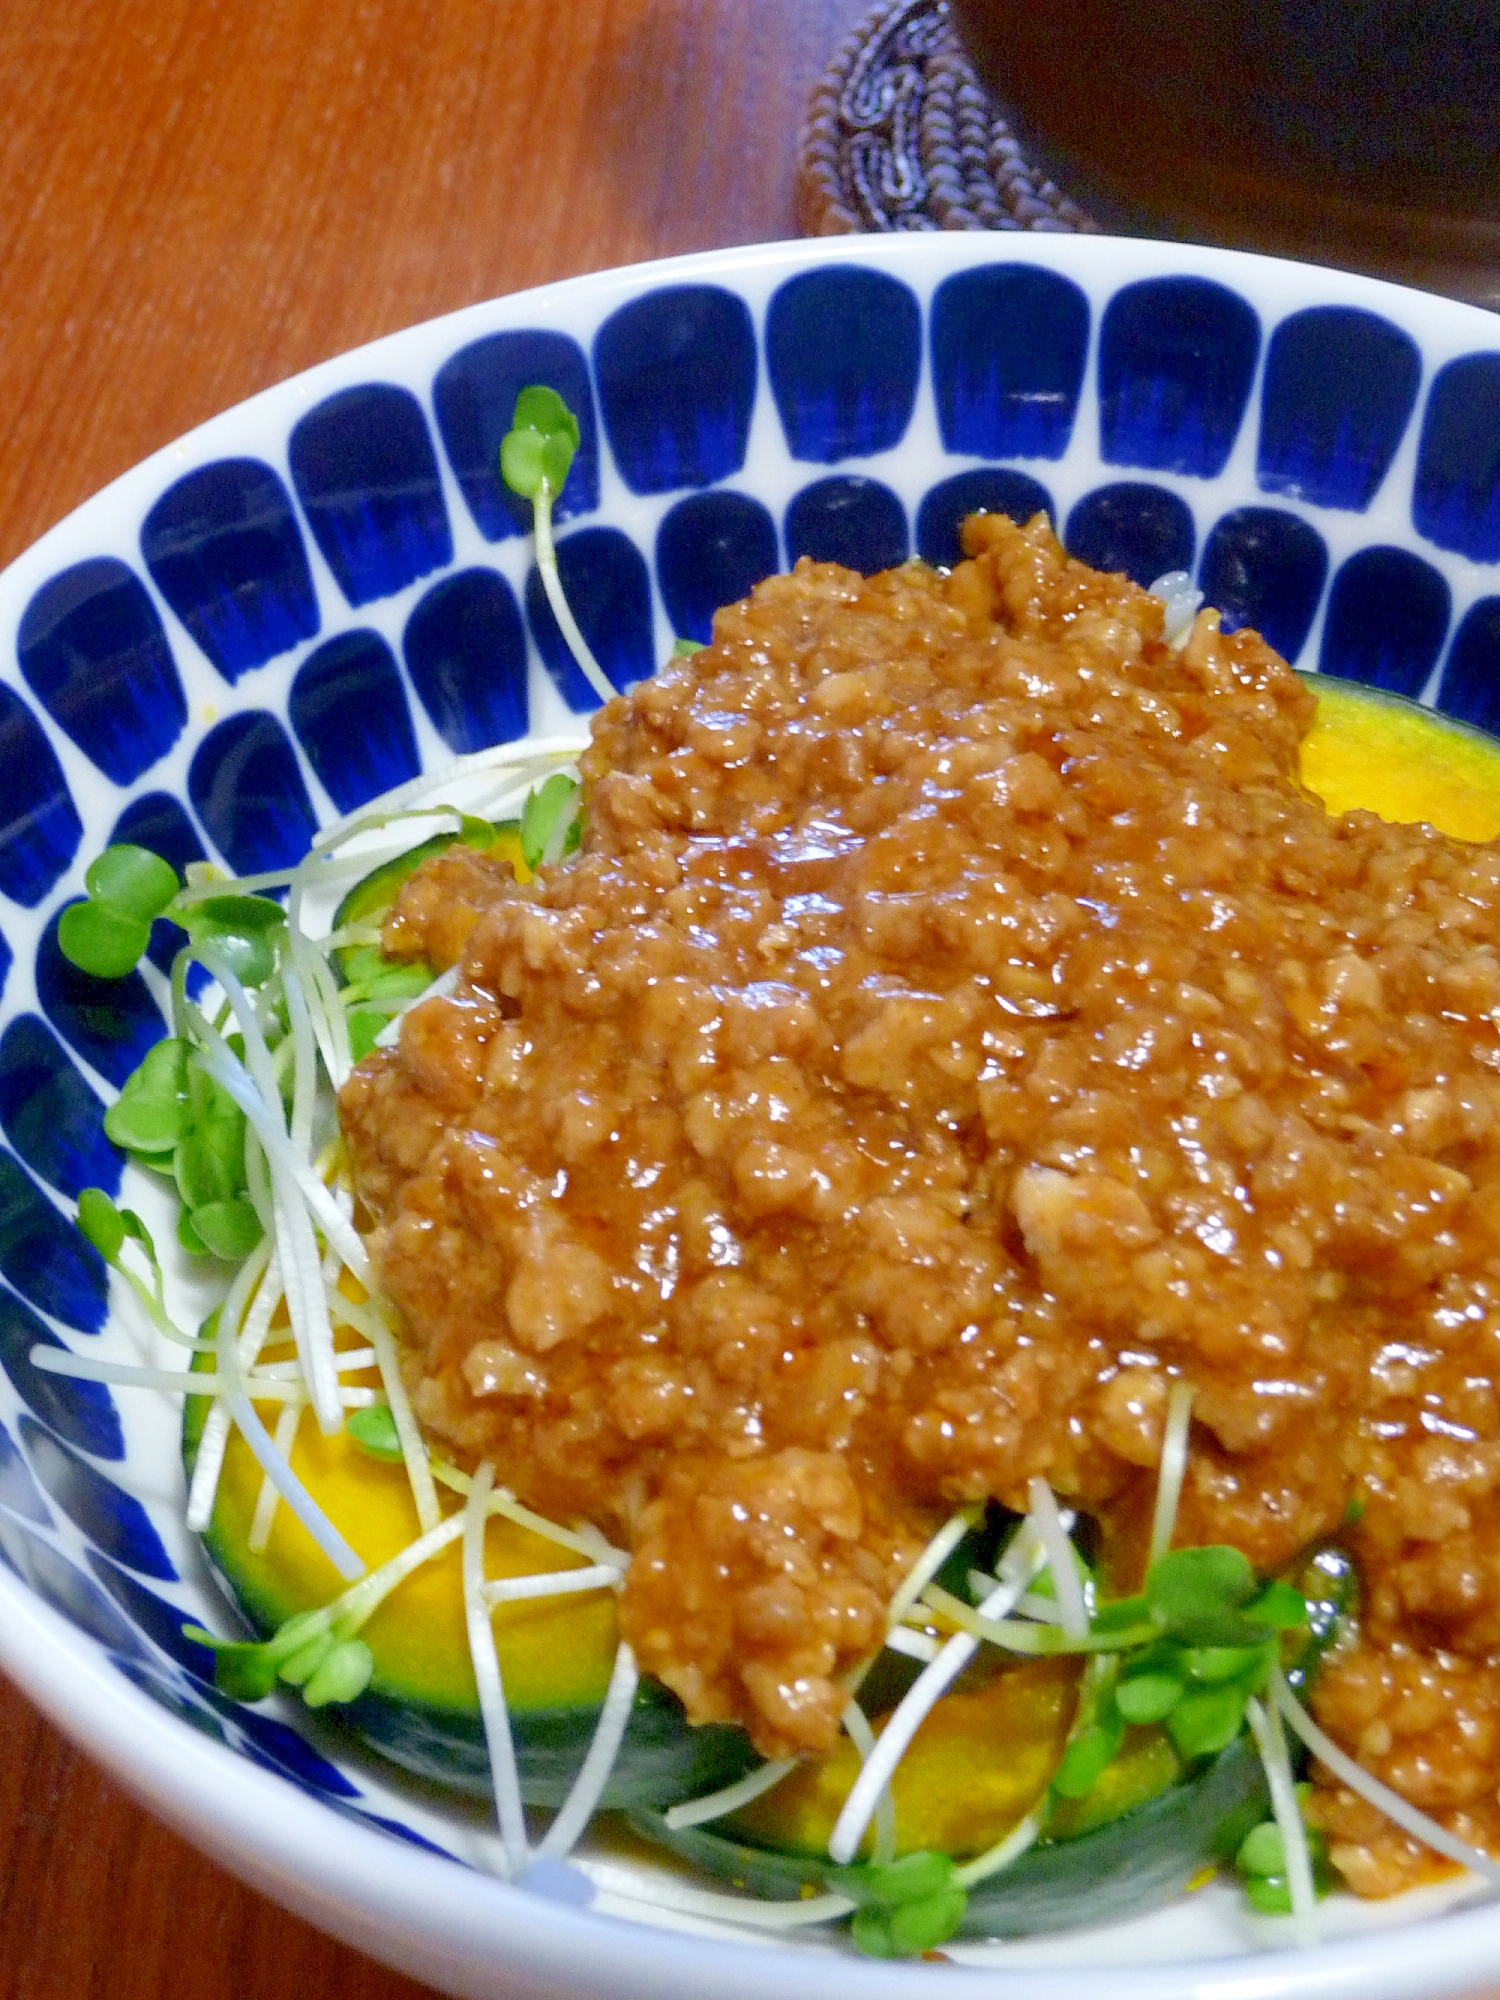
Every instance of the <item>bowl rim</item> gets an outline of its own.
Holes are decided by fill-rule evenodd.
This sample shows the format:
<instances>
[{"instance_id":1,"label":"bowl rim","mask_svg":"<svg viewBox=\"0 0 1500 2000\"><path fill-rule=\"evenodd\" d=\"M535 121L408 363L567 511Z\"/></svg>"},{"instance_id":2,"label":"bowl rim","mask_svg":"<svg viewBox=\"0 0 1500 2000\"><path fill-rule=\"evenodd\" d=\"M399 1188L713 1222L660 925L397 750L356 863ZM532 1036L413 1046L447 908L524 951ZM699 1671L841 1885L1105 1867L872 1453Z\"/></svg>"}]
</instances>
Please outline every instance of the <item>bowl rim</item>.
<instances>
[{"instance_id":1,"label":"bowl rim","mask_svg":"<svg viewBox=\"0 0 1500 2000\"><path fill-rule=\"evenodd\" d=\"M1470 1907L1310 1947L1116 1966L921 1966L695 1935L554 1903L354 1822L166 1712L110 1666L102 1649L0 1565L0 1667L72 1741L159 1817L249 1884L355 1947L459 1996L585 1993L617 2000L699 2000L709 1979L719 2000L763 2000L770 1976L832 2000L907 2000L962 1971L1003 2000L1096 2000L1105 1976L1114 2000L1442 2000L1500 1964L1500 1910ZM1276 293L1284 313L1306 304L1350 304L1385 312L1430 349L1426 363L1480 347L1500 351L1500 321L1480 307L1330 267L1168 241L1102 236L937 233L783 241L687 254L588 273L469 305L378 337L254 393L130 467L64 516L0 572L0 620L10 619L94 518L156 498L164 480L230 433L332 391L368 379L387 354L452 347L529 313L539 318L585 300L593 312L658 284L746 277L774 283L800 269L840 263L908 267L936 276L975 263L1032 263L1102 285L1189 274Z\"/></svg>"}]
</instances>

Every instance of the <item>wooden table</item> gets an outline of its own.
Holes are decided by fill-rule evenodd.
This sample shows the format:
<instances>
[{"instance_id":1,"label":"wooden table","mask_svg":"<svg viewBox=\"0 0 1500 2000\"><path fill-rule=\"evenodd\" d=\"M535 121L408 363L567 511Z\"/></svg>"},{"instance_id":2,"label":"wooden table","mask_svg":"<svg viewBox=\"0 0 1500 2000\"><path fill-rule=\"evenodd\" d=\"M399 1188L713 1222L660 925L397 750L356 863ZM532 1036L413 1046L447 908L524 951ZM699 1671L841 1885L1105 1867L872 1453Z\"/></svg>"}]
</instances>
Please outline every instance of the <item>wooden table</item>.
<instances>
[{"instance_id":1,"label":"wooden table","mask_svg":"<svg viewBox=\"0 0 1500 2000\"><path fill-rule=\"evenodd\" d=\"M554 278L653 256L793 235L793 166L803 105L820 69L867 0L265 0L7 0L0 12L0 563L140 457L248 394L357 343L467 303ZM284 2000L336 1992L345 2000L395 2000L424 1990L322 1937L232 1880L138 1810L9 1688L0 1683L0 2000Z\"/></svg>"}]
</instances>

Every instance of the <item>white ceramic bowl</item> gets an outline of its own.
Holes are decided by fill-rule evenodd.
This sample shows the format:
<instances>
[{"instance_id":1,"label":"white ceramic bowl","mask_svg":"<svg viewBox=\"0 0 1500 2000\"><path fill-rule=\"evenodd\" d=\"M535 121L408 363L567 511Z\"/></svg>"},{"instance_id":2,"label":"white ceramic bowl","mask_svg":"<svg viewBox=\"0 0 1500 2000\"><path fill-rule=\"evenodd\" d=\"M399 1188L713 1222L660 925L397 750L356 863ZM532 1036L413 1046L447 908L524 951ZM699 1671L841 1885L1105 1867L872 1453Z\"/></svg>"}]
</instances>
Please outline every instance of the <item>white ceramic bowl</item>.
<instances>
[{"instance_id":1,"label":"white ceramic bowl","mask_svg":"<svg viewBox=\"0 0 1500 2000\"><path fill-rule=\"evenodd\" d=\"M704 638L711 607L803 551L877 566L916 551L942 561L966 506L1049 507L1078 554L1139 577L1190 567L1229 616L1258 624L1295 660L1415 694L1480 724L1500 717L1500 328L1473 308L1318 269L1165 244L1047 237L926 236L756 247L589 277L467 310L332 361L225 414L146 462L75 512L0 577L0 1130L0 1663L59 1723L153 1809L259 1888L360 1947L455 1994L747 2000L768 1990L826 2000L936 1992L952 1970L856 1960L836 1943L765 1944L685 1914L653 1912L650 1865L618 1858L590 1909L496 1882L480 1815L403 1782L289 1705L238 1711L204 1685L179 1623L223 1614L185 1531L171 1406L37 1374L25 1358L37 1338L132 1357L128 1336L106 1319L100 1275L65 1223L77 1188L118 1176L100 1111L161 1020L148 980L124 1008L65 969L52 942L56 915L117 829L182 859L209 851L242 870L301 850L312 824L458 752L564 723L580 696L527 582L530 551L489 470L519 383L550 379L585 416L585 447L563 503L562 563L585 628L617 676L646 672L678 636ZM1375 1908L1327 1905L1330 1942L1299 1952L1215 1887L1151 1918L1059 1939L952 1949L995 1996L1310 1996L1392 2000L1473 1992L1500 1963L1500 1909L1442 1909L1454 1893Z\"/></svg>"}]
</instances>

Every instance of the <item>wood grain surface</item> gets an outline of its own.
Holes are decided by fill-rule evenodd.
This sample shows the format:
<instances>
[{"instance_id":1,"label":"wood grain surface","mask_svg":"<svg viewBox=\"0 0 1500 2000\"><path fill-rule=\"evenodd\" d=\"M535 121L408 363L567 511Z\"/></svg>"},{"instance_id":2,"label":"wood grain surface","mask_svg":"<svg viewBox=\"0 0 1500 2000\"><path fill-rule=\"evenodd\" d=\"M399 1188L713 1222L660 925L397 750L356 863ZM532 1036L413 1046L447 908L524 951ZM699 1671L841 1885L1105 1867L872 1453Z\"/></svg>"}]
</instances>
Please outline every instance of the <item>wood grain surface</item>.
<instances>
[{"instance_id":1,"label":"wood grain surface","mask_svg":"<svg viewBox=\"0 0 1500 2000\"><path fill-rule=\"evenodd\" d=\"M795 141L809 90L840 36L868 10L865 0L208 0L6 0L0 11L0 564L139 458L242 397L355 344L490 295L640 258L792 235ZM142 1813L0 1681L0 2000L317 2000L413 2000L425 1990L333 1943L240 1885Z\"/></svg>"}]
</instances>

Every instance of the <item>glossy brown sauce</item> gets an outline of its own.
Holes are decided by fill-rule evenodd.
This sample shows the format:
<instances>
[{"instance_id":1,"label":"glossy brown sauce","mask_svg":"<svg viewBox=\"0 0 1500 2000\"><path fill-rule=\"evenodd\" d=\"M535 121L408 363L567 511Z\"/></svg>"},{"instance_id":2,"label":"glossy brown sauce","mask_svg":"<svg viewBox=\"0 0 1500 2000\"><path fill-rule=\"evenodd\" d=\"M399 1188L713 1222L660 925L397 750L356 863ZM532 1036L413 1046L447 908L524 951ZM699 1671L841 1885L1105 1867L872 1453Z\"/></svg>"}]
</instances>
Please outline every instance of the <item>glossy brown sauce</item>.
<instances>
[{"instance_id":1,"label":"glossy brown sauce","mask_svg":"<svg viewBox=\"0 0 1500 2000\"><path fill-rule=\"evenodd\" d=\"M343 1121L380 1277L407 1321L419 1413L434 1435L552 1514L594 1520L634 1549L621 1618L642 1665L680 1693L694 1719L740 1719L768 1755L827 1747L845 1699L836 1677L876 1645L898 1576L953 1504L989 1496L1022 1508L1032 1474L1101 1517L1125 1588L1153 1488L1170 1377L1197 1387L1179 1542L1232 1541L1269 1571L1345 1521L1367 1585L1360 1643L1323 1676L1318 1712L1370 1767L1471 1838L1500 1847L1493 1752L1500 1660L1500 854L1355 814L1332 820L1294 776L1313 698L1259 638L1202 616L1184 653L1165 649L1157 600L1064 558L1046 527L985 516L967 528L973 559L946 577L914 564L872 579L807 563L718 615L714 645L611 703L594 721L582 855L523 890L503 863L455 848L414 877L387 926L388 949L462 967L457 991L410 1014L398 1049L363 1063L343 1094ZM1416 1851L1332 1789L1320 1801L1354 1885L1378 1893L1412 1877Z\"/></svg>"}]
</instances>

